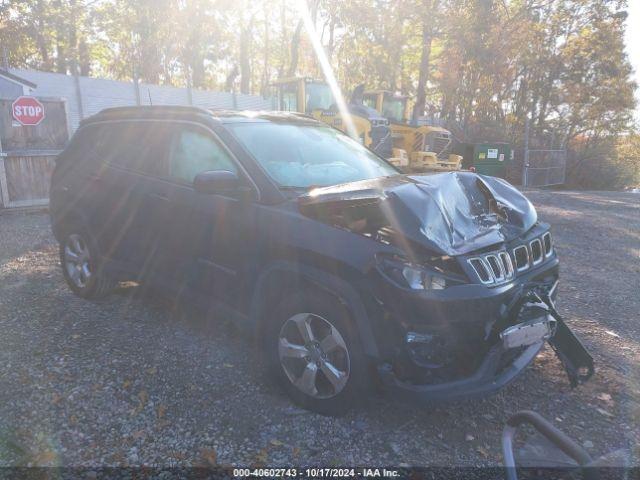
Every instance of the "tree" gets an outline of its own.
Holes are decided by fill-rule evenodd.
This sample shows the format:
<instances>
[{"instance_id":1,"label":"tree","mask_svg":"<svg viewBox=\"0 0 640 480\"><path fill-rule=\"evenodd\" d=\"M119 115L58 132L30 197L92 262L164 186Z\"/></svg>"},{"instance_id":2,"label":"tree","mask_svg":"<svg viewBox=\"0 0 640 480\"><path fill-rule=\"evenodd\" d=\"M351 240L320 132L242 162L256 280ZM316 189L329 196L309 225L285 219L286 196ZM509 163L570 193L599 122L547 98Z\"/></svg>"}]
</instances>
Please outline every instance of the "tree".
<instances>
[{"instance_id":1,"label":"tree","mask_svg":"<svg viewBox=\"0 0 640 480\"><path fill-rule=\"evenodd\" d=\"M431 52L433 38L435 29L434 26L438 13L439 4L438 0L423 0L422 5L423 9L421 17L422 35L419 73L416 91L416 100L413 111L413 120L417 121L420 116L424 115L426 104L426 86L429 75Z\"/></svg>"},{"instance_id":2,"label":"tree","mask_svg":"<svg viewBox=\"0 0 640 480\"><path fill-rule=\"evenodd\" d=\"M385 88L415 96L414 118L437 111L458 139L473 141L482 139L508 141L521 145L526 119L530 119L532 144L547 146L552 139L574 149L569 174L577 178L590 168L591 151L613 152L619 138L628 132L635 103L631 69L623 48L625 0L305 0L340 84L347 93L362 82L369 88ZM314 53L305 34L298 7L300 0L155 0L0 0L0 42L12 66L128 80L135 78L151 83L266 94L271 78L292 75L321 76Z\"/></svg>"}]
</instances>

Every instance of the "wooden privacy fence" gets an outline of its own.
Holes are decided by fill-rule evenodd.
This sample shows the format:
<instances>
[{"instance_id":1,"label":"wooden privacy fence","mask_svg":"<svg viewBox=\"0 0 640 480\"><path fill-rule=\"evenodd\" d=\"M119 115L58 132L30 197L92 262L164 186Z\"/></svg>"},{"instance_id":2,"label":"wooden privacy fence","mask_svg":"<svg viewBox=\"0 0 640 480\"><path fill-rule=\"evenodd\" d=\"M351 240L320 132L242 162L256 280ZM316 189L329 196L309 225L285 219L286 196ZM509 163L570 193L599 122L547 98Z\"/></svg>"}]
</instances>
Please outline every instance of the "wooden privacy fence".
<instances>
[{"instance_id":1,"label":"wooden privacy fence","mask_svg":"<svg viewBox=\"0 0 640 480\"><path fill-rule=\"evenodd\" d=\"M67 143L69 136L65 101L58 98L37 98L44 107L45 117L38 125L30 126L22 125L12 117L12 104L16 99L0 98L0 208L24 207L48 204L50 179L55 163L55 159Z\"/></svg>"}]
</instances>

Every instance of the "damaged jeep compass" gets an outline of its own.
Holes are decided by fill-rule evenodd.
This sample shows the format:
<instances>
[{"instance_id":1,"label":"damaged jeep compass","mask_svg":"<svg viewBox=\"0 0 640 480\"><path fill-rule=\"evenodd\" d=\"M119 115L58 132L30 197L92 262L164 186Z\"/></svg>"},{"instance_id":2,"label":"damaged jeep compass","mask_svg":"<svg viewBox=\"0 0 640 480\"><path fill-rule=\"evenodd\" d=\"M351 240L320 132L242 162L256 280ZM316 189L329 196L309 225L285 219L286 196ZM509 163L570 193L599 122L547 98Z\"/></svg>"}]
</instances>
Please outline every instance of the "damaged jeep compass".
<instances>
[{"instance_id":1,"label":"damaged jeep compass","mask_svg":"<svg viewBox=\"0 0 640 480\"><path fill-rule=\"evenodd\" d=\"M405 397L432 402L495 392L519 375L549 341L575 386L593 374L593 360L554 309L559 266L549 225L539 221L533 205L506 181L469 172L405 175L342 132L298 114L209 111L193 107L163 107L109 108L83 122L66 150L59 156L52 179L50 208L54 233L59 242L63 274L70 288L81 297L93 299L105 296L118 281L132 280L164 288L252 329L275 376L295 403L325 414L339 414L354 404L373 383Z\"/></svg>"}]
</instances>

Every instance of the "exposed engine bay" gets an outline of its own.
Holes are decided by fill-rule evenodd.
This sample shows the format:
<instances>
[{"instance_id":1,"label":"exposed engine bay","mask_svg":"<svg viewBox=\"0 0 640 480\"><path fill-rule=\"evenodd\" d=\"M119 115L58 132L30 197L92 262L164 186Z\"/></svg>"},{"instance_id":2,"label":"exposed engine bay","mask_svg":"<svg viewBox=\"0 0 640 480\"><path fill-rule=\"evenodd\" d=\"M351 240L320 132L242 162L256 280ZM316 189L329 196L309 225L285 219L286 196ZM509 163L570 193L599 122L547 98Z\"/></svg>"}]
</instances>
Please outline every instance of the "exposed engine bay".
<instances>
[{"instance_id":1,"label":"exposed engine bay","mask_svg":"<svg viewBox=\"0 0 640 480\"><path fill-rule=\"evenodd\" d=\"M382 336L394 339L388 363L382 367L381 375L392 374L393 381L414 388L439 389L444 385L476 378L479 385L492 376L509 381L510 370L532 360L545 342L550 344L565 368L572 387L586 380L594 373L593 359L562 319L554 307L558 270L548 225L539 222L535 208L517 189L500 179L463 172L453 172L436 175L390 177L316 189L297 199L302 214L336 227L368 237L397 250L397 254L379 256L377 269L385 279L376 294L388 317L403 327L401 337L392 327ZM397 285L397 290L390 290L389 284Z\"/></svg>"}]
</instances>

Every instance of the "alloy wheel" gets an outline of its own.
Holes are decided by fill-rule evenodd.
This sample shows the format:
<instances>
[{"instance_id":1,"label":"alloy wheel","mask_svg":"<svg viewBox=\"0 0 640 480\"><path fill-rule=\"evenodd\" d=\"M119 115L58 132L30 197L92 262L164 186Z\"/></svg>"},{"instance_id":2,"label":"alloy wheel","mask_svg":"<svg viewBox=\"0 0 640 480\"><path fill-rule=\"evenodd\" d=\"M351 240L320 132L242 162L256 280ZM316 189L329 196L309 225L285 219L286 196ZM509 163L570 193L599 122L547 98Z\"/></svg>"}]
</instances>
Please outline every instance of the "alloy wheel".
<instances>
[{"instance_id":1,"label":"alloy wheel","mask_svg":"<svg viewBox=\"0 0 640 480\"><path fill-rule=\"evenodd\" d=\"M289 318L283 325L280 331L278 349L280 363L286 375L293 385L304 393L314 398L325 399L338 395L344 388L349 378L350 370L350 363L348 350L344 339L336 327L321 316L309 313L299 313Z\"/></svg>"},{"instance_id":2,"label":"alloy wheel","mask_svg":"<svg viewBox=\"0 0 640 480\"><path fill-rule=\"evenodd\" d=\"M81 288L85 287L92 274L90 252L86 241L78 234L70 234L67 238L64 249L65 268L69 277L76 287Z\"/></svg>"}]
</instances>

